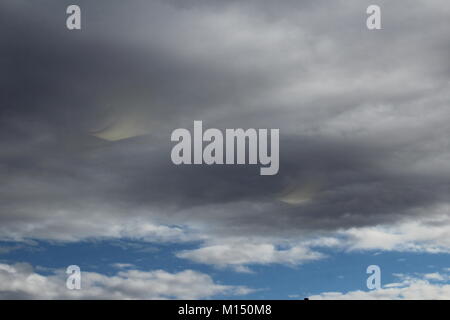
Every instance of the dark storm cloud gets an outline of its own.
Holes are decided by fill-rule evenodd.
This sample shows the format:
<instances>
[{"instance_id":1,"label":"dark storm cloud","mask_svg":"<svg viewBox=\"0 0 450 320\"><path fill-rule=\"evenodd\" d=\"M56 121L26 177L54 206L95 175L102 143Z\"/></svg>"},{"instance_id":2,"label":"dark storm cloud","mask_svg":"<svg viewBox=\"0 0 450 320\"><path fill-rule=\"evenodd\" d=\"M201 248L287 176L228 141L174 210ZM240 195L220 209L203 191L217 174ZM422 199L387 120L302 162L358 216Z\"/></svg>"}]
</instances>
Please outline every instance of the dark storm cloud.
<instances>
[{"instance_id":1,"label":"dark storm cloud","mask_svg":"<svg viewBox=\"0 0 450 320\"><path fill-rule=\"evenodd\" d=\"M448 201L449 183L449 71L448 51L449 5L444 1L416 2L406 9L400 5L382 1L384 30L371 33L365 29L365 2L337 1L331 4L327 1L233 1L227 2L177 1L89 2L82 2L83 30L70 32L65 29L65 2L44 1L39 7L30 1L3 2L0 15L2 40L0 64L2 68L0 173L1 177L1 236L58 238L65 234L81 233L81 237L111 235L102 229L120 226L135 217L172 225L208 225L209 230L225 233L274 234L336 229L395 222L400 219L415 218ZM262 177L257 166L174 166L170 160L170 132L177 127L192 129L193 120L203 120L205 127L230 128L281 128L280 172L277 176Z\"/></svg>"}]
</instances>

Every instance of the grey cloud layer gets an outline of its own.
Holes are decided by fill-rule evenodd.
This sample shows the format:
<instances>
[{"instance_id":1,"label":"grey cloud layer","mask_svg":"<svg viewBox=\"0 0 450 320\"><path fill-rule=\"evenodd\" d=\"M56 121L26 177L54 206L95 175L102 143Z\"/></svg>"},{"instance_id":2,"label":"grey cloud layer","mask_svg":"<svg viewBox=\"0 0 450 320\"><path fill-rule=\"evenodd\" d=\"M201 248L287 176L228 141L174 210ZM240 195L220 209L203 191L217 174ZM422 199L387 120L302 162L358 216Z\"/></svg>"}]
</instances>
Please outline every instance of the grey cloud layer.
<instances>
[{"instance_id":1,"label":"grey cloud layer","mask_svg":"<svg viewBox=\"0 0 450 320\"><path fill-rule=\"evenodd\" d=\"M435 208L449 202L450 180L449 124L450 112L449 52L450 6L447 1L411 2L406 9L402 4L379 1L383 9L383 31L370 32L365 29L365 10L369 1L280 1L213 2L187 1L134 1L130 4L107 2L81 2L84 23L82 32L68 32L64 27L65 4L48 1L38 7L27 1L10 1L2 4L0 18L6 25L0 32L4 41L1 45L2 89L0 119L0 174L1 180L0 237L13 238L26 237L76 239L99 236L130 236L142 220L152 227L139 229L138 235L149 234L159 239L185 239L176 226L195 226L207 233L290 236L315 232L392 223L404 219L417 219L435 212ZM230 128L280 128L281 164L278 176L260 177L257 167L217 166L176 167L170 163L170 132L177 127L192 128L193 120L203 120L205 127ZM170 225L165 230L158 229L153 223Z\"/></svg>"}]
</instances>

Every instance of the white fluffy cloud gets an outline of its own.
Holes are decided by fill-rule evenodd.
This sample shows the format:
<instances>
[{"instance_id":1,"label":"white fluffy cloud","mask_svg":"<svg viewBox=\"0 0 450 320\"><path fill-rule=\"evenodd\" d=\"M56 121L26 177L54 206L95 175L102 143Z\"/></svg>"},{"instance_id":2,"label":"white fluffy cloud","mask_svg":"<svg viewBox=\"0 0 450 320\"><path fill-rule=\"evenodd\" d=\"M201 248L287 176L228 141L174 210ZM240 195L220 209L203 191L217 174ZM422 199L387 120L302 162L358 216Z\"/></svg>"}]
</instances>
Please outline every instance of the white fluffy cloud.
<instances>
[{"instance_id":1,"label":"white fluffy cloud","mask_svg":"<svg viewBox=\"0 0 450 320\"><path fill-rule=\"evenodd\" d=\"M320 253L321 249L330 248L343 252L360 251L390 251L428 253L450 253L450 221L446 215L436 216L431 218L404 222L394 224L355 228L320 234L314 237L302 236L291 238L291 242L282 241L278 238L258 238L244 237L207 239L200 248L178 252L177 257L187 259L198 263L213 265L221 268L228 267L240 272L249 272L248 265L259 265L280 264L293 266L317 260L326 258L326 254Z\"/></svg>"},{"instance_id":2,"label":"white fluffy cloud","mask_svg":"<svg viewBox=\"0 0 450 320\"><path fill-rule=\"evenodd\" d=\"M224 267L228 266L240 272L246 272L250 271L244 265L257 264L262 265L275 264L298 265L302 263L320 259L325 256L321 253L313 251L304 246L290 246L286 248L281 248L272 243L254 243L248 242L248 239L237 239L221 244L216 244L206 245L198 249L181 251L176 256L187 259L200 263L214 265L218 267Z\"/></svg>"},{"instance_id":3,"label":"white fluffy cloud","mask_svg":"<svg viewBox=\"0 0 450 320\"><path fill-rule=\"evenodd\" d=\"M415 252L438 253L450 253L450 220L448 216L444 215L439 217L406 222L390 225L349 229L341 233L345 240L341 244L349 250L375 250L392 251Z\"/></svg>"},{"instance_id":4,"label":"white fluffy cloud","mask_svg":"<svg viewBox=\"0 0 450 320\"><path fill-rule=\"evenodd\" d=\"M82 272L81 285L81 290L67 290L66 285L66 274L61 271L54 272L50 275L44 275L36 273L31 265L25 263L13 264L0 264L0 299L7 299L197 299L211 297L217 295L244 295L250 293L251 289L241 286L232 286L215 283L209 275L190 270L175 273L171 273L161 270L149 271L129 270L119 272L112 276L91 272Z\"/></svg>"},{"instance_id":5,"label":"white fluffy cloud","mask_svg":"<svg viewBox=\"0 0 450 320\"><path fill-rule=\"evenodd\" d=\"M401 282L388 284L379 290L367 291L356 290L345 293L339 292L327 292L311 296L310 299L319 300L397 300L403 299L408 300L446 300L450 299L450 293L449 274L431 273L412 277L403 275L399 275Z\"/></svg>"}]
</instances>

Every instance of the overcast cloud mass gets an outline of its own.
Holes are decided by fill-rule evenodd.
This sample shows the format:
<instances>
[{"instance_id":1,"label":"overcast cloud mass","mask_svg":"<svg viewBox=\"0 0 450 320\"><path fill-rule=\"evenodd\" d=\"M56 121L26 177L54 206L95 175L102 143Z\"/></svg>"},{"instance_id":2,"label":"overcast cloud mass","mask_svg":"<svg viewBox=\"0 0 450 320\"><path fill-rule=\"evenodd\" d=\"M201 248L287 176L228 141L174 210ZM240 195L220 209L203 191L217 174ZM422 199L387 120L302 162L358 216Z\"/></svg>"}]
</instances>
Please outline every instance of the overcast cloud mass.
<instances>
[{"instance_id":1,"label":"overcast cloud mass","mask_svg":"<svg viewBox=\"0 0 450 320\"><path fill-rule=\"evenodd\" d=\"M20 243L32 240L73 242L100 239L134 239L163 243L197 242L199 248L176 250L176 258L250 274L252 265L284 264L294 266L328 257L321 249L344 251L377 250L407 252L450 253L450 40L450 4L447 0L411 1L342 1L197 1L76 1L82 9L83 30L70 33L65 27L65 9L71 1L45 1L5 0L0 5L0 88L0 240ZM259 176L259 166L175 166L170 159L170 133L177 128L193 129L193 120L202 120L205 128L280 128L280 170L276 176ZM135 270L112 276L89 274L107 286L112 281L160 281L166 273L175 278L199 278L201 288L191 295L177 289L140 294L139 289L98 292L97 298L200 298L223 292L238 294L251 289L215 283L210 276L190 269L174 275L158 269L142 274ZM382 8L383 30L372 32L365 27L367 5L377 2ZM29 265L0 264L0 277L10 277L12 268L18 268L17 277L34 272ZM33 291L14 291L1 279L0 297L32 297ZM46 297L71 298L54 289ZM54 275L43 282L57 283L58 277ZM385 292L397 296L398 288ZM418 279L413 286L424 285Z\"/></svg>"}]
</instances>

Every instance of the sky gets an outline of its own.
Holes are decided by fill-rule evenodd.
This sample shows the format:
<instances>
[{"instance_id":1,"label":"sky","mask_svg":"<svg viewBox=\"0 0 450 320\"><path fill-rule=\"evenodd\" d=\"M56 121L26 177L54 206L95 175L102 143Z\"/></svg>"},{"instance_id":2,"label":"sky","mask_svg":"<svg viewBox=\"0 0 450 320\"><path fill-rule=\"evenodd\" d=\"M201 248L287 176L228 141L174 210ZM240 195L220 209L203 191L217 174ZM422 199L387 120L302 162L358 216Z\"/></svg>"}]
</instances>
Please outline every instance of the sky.
<instances>
[{"instance_id":1,"label":"sky","mask_svg":"<svg viewBox=\"0 0 450 320\"><path fill-rule=\"evenodd\" d=\"M0 7L0 163L0 299L304 299L450 299L450 45L450 4L447 0L412 1L361 0L203 1L199 0L59 1L3 0ZM174 165L171 160L171 132L179 127L192 130L194 121L203 121L204 128L279 128L280 165L278 175L261 176L257 165ZM66 29L66 9L71 3L81 6L82 30ZM82 290L67 290L65 269L77 264L82 270ZM368 30L366 8L373 3L381 7L382 30ZM370 290L366 284L370 264L381 268L381 289Z\"/></svg>"}]
</instances>

